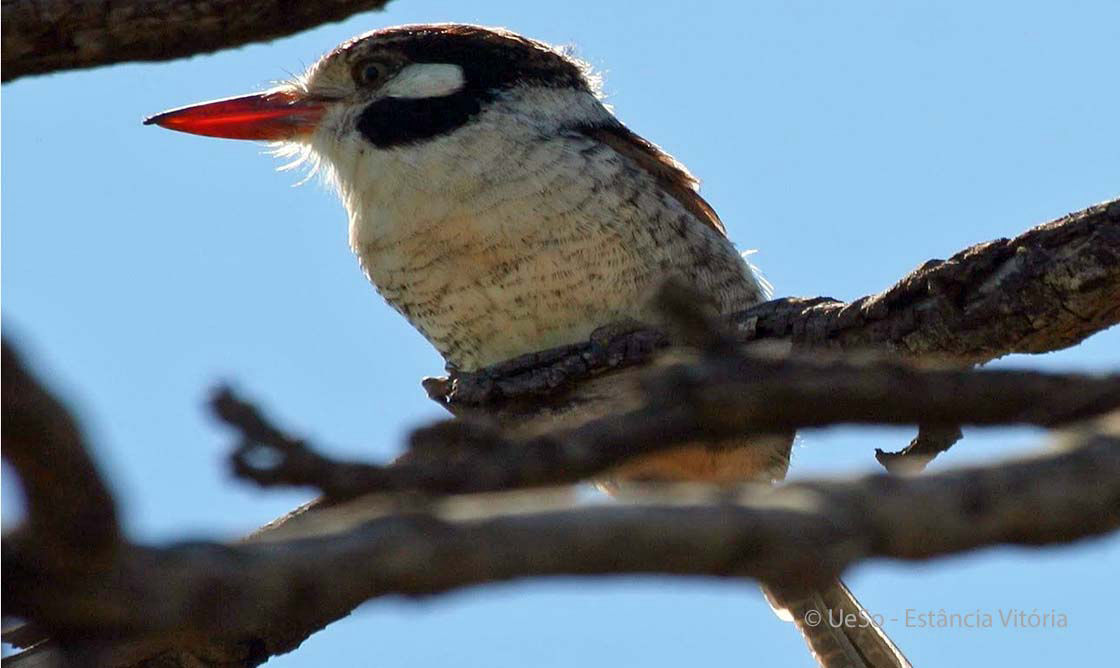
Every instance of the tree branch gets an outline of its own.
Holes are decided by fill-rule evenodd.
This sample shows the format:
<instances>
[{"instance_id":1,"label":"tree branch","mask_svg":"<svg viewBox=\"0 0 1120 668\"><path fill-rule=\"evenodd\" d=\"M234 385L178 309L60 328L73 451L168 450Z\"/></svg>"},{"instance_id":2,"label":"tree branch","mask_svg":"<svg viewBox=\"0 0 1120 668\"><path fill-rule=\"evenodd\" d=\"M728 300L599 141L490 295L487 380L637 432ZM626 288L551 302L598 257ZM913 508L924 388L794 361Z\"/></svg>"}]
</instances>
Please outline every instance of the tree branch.
<instances>
[{"instance_id":1,"label":"tree branch","mask_svg":"<svg viewBox=\"0 0 1120 668\"><path fill-rule=\"evenodd\" d=\"M1001 370L924 369L882 359L861 362L800 357L769 358L731 354L650 370L642 381L648 401L639 409L529 438L510 438L494 427L463 420L438 423L411 435L409 453L392 466L330 461L267 422L256 408L224 388L211 401L216 414L239 432L241 444L232 455L236 474L262 485L311 485L336 502L373 492L415 491L439 494L490 492L542 485L573 483L598 475L635 457L699 442L845 423L888 424L950 423L971 425L1022 424L1052 426L1093 417L1120 408L1120 375L1094 376Z\"/></svg>"},{"instance_id":2,"label":"tree branch","mask_svg":"<svg viewBox=\"0 0 1120 668\"><path fill-rule=\"evenodd\" d=\"M340 21L360 12L382 8L389 0L325 0L314 2L288 2L281 0L130 0L110 2L63 0L2 0L2 75L5 82L24 76L125 62L170 60L288 36L330 22Z\"/></svg>"},{"instance_id":3,"label":"tree branch","mask_svg":"<svg viewBox=\"0 0 1120 668\"><path fill-rule=\"evenodd\" d=\"M1001 239L972 246L944 261L930 260L884 292L847 303L826 299L779 299L756 306L734 317L743 341L775 338L792 340L798 348L882 348L909 356L931 356L974 365L1013 353L1044 353L1073 346L1087 337L1120 322L1120 199L1114 199L1033 228L1013 239Z\"/></svg>"}]
</instances>

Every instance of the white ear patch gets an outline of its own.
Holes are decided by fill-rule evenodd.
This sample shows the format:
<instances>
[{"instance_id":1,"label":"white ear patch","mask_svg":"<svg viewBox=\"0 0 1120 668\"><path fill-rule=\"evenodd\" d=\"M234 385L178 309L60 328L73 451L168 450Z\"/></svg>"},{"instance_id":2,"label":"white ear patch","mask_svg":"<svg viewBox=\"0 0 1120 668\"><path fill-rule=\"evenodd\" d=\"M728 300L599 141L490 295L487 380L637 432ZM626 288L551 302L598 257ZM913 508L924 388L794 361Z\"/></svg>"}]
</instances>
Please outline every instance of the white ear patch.
<instances>
[{"instance_id":1,"label":"white ear patch","mask_svg":"<svg viewBox=\"0 0 1120 668\"><path fill-rule=\"evenodd\" d=\"M466 84L462 68L454 64L434 63L410 64L405 67L380 90L385 96L392 97L416 99L447 96L458 91Z\"/></svg>"}]
</instances>

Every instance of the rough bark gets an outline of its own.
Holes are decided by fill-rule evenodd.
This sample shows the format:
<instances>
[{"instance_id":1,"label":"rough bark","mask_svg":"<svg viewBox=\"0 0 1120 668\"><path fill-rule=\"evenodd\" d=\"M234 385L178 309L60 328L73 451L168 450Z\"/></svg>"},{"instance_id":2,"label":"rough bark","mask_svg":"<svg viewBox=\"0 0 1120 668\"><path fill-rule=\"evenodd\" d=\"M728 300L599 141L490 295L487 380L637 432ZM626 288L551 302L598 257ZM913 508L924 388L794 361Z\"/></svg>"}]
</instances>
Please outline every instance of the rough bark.
<instances>
[{"instance_id":1,"label":"rough bark","mask_svg":"<svg viewBox=\"0 0 1120 668\"><path fill-rule=\"evenodd\" d=\"M1011 353L1043 353L1066 348L1120 321L1120 200L1115 199L1038 226L1013 239L1000 239L972 246L944 261L930 260L884 292L847 303L826 299L782 299L762 304L735 317L742 340L788 339L801 348L880 348L910 356L935 357L965 363L982 363Z\"/></svg>"},{"instance_id":2,"label":"rough bark","mask_svg":"<svg viewBox=\"0 0 1120 668\"><path fill-rule=\"evenodd\" d=\"M358 12L382 8L389 0L324 0L313 2L290 2L276 0L2 0L2 77L5 82L24 76L126 62L170 60L288 36L329 22L340 21Z\"/></svg>"}]
</instances>

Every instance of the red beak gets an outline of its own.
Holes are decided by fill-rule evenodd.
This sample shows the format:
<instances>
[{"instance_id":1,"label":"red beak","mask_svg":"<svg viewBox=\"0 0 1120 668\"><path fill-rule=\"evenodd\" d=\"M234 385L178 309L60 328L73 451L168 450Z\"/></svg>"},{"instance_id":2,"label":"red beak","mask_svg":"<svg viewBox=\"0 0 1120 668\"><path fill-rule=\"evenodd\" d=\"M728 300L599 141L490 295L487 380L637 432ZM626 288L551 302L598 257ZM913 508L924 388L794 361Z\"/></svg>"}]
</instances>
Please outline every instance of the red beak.
<instances>
[{"instance_id":1,"label":"red beak","mask_svg":"<svg viewBox=\"0 0 1120 668\"><path fill-rule=\"evenodd\" d=\"M254 140L286 140L312 133L326 109L321 101L311 100L291 92L272 92L225 99L172 110L145 119L144 125L154 124L173 130L211 137Z\"/></svg>"}]
</instances>

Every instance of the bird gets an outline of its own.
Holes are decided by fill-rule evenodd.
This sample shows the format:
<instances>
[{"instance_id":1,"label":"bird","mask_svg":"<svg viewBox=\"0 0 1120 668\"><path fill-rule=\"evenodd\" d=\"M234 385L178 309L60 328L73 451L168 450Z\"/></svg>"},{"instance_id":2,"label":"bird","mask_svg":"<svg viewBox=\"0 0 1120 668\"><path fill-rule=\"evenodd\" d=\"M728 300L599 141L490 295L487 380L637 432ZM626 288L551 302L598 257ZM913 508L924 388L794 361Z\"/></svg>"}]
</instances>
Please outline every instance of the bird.
<instances>
[{"instance_id":1,"label":"bird","mask_svg":"<svg viewBox=\"0 0 1120 668\"><path fill-rule=\"evenodd\" d=\"M714 208L699 195L698 181L678 160L622 123L605 102L597 75L569 52L503 29L461 24L419 24L378 29L343 42L298 76L264 92L174 109L149 118L144 123L198 135L275 142L280 152L320 173L337 192L347 211L350 246L375 290L436 348L452 371L473 372L525 354L586 341L597 329L615 323L661 324L651 298L667 281L678 281L702 297L716 314L731 314L766 299L768 286L732 243ZM821 592L771 597L792 614L823 666L910 665L880 629L804 625L807 609L863 611L840 581ZM728 449L692 448L620 469L613 479L737 481L784 476L792 437L782 437L761 456Z\"/></svg>"}]
</instances>

